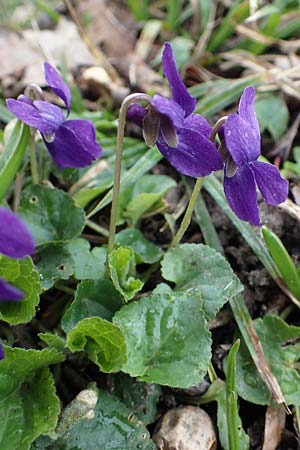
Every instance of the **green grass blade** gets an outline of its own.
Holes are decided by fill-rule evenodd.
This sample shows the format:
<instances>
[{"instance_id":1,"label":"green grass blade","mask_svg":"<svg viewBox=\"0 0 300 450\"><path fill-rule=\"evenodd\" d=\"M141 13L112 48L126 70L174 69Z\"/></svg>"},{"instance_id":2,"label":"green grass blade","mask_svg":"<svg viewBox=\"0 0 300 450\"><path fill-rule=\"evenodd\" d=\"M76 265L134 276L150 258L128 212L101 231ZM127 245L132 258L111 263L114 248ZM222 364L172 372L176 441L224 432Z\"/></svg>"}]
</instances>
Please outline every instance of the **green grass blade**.
<instances>
[{"instance_id":1,"label":"green grass blade","mask_svg":"<svg viewBox=\"0 0 300 450\"><path fill-rule=\"evenodd\" d=\"M256 87L260 86L264 81L263 74L256 74L236 80L217 80L201 84L190 89L189 91L193 96L197 98L201 97L196 107L196 112L204 115L207 119L220 111L236 102L240 97L244 89L250 85Z\"/></svg>"},{"instance_id":2,"label":"green grass blade","mask_svg":"<svg viewBox=\"0 0 300 450\"><path fill-rule=\"evenodd\" d=\"M29 127L19 121L16 124L0 158L0 203L4 198L5 194L13 181L15 176L18 171L23 160L28 143L30 135Z\"/></svg>"},{"instance_id":3,"label":"green grass blade","mask_svg":"<svg viewBox=\"0 0 300 450\"><path fill-rule=\"evenodd\" d=\"M277 235L270 230L266 226L262 227L262 231L265 242L272 257L278 269L288 288L297 299L300 299L300 279L298 275L296 267L282 242Z\"/></svg>"},{"instance_id":4,"label":"green grass blade","mask_svg":"<svg viewBox=\"0 0 300 450\"><path fill-rule=\"evenodd\" d=\"M240 345L240 341L238 338L232 346L228 356L228 362L226 378L226 408L227 424L229 445L229 449L240 450L239 424L238 405L238 397L236 383L236 355L238 351Z\"/></svg>"},{"instance_id":5,"label":"green grass blade","mask_svg":"<svg viewBox=\"0 0 300 450\"><path fill-rule=\"evenodd\" d=\"M121 182L121 187L120 192L121 192L133 183L138 180L141 176L147 172L152 168L162 159L162 155L155 146L147 151L130 169L126 171L122 177ZM112 201L112 188L105 196L93 209L87 216L88 219L106 206Z\"/></svg>"},{"instance_id":6,"label":"green grass blade","mask_svg":"<svg viewBox=\"0 0 300 450\"><path fill-rule=\"evenodd\" d=\"M236 0L230 8L226 16L222 21L220 25L213 34L208 46L208 51L214 52L222 45L224 41L228 39L235 31L233 24L233 22L240 23L249 16L249 2L247 1Z\"/></svg>"}]
</instances>

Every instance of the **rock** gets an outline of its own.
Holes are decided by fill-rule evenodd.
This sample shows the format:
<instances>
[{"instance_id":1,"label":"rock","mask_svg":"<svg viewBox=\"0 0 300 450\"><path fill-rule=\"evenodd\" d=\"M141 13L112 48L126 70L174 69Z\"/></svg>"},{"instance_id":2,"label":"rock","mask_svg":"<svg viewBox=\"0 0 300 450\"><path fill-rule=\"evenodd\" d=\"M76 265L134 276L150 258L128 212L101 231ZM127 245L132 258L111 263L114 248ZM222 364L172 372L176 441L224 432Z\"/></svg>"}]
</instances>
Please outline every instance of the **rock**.
<instances>
[{"instance_id":1,"label":"rock","mask_svg":"<svg viewBox=\"0 0 300 450\"><path fill-rule=\"evenodd\" d=\"M203 410L195 406L183 406L185 407L175 408L170 410L163 416L154 433L153 438L159 450L215 450L217 447L217 440L212 421L208 414Z\"/></svg>"}]
</instances>

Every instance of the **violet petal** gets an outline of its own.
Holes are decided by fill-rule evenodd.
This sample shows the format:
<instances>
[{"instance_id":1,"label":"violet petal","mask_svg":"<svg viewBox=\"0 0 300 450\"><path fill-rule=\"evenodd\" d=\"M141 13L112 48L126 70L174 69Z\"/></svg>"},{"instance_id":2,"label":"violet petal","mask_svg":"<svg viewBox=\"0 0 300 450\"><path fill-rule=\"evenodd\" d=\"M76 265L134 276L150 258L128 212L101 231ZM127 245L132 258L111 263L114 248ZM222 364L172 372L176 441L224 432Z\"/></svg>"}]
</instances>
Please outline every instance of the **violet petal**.
<instances>
[{"instance_id":1,"label":"violet petal","mask_svg":"<svg viewBox=\"0 0 300 450\"><path fill-rule=\"evenodd\" d=\"M3 360L5 356L3 345L2 345L0 341L0 360Z\"/></svg>"},{"instance_id":2,"label":"violet petal","mask_svg":"<svg viewBox=\"0 0 300 450\"><path fill-rule=\"evenodd\" d=\"M29 105L34 106L33 104L33 100L25 95L24 94L20 94L17 98L18 101L21 101Z\"/></svg>"},{"instance_id":3,"label":"violet petal","mask_svg":"<svg viewBox=\"0 0 300 450\"><path fill-rule=\"evenodd\" d=\"M173 167L181 173L195 178L208 175L213 171L222 169L223 165L221 157L218 152L216 146L205 137L193 130L186 129L182 128L178 134L178 145L176 149L168 146L161 135L158 140L157 146L161 152Z\"/></svg>"},{"instance_id":4,"label":"violet petal","mask_svg":"<svg viewBox=\"0 0 300 450\"><path fill-rule=\"evenodd\" d=\"M237 114L233 114L229 116L224 125L225 142L228 150L236 164L240 166L246 163L248 163L257 159L260 153L260 136L250 124L243 119Z\"/></svg>"},{"instance_id":5,"label":"violet petal","mask_svg":"<svg viewBox=\"0 0 300 450\"><path fill-rule=\"evenodd\" d=\"M1 302L12 301L19 301L23 299L24 297L24 293L19 289L7 282L1 278L0 279L0 304Z\"/></svg>"},{"instance_id":6,"label":"violet petal","mask_svg":"<svg viewBox=\"0 0 300 450\"><path fill-rule=\"evenodd\" d=\"M40 100L38 100L33 102L34 107L37 109L41 117L42 117L49 122L49 125L51 123L53 127L53 130L56 130L65 120L64 114L63 113L61 109L57 106L50 103L46 101Z\"/></svg>"},{"instance_id":7,"label":"violet petal","mask_svg":"<svg viewBox=\"0 0 300 450\"><path fill-rule=\"evenodd\" d=\"M182 80L178 71L174 57L173 51L170 43L166 42L164 48L162 59L162 67L165 75L169 82L171 88L173 100L181 106L185 113L185 117L189 116L194 110L196 105L196 99L189 94L187 89Z\"/></svg>"},{"instance_id":8,"label":"violet petal","mask_svg":"<svg viewBox=\"0 0 300 450\"><path fill-rule=\"evenodd\" d=\"M102 154L102 150L99 144L95 140L95 130L93 124L86 120L70 120L64 122L58 129L55 134L55 140L51 143L45 143L53 159L60 168L68 168L66 167L77 168L84 167L90 164Z\"/></svg>"},{"instance_id":9,"label":"violet petal","mask_svg":"<svg viewBox=\"0 0 300 450\"><path fill-rule=\"evenodd\" d=\"M68 114L70 113L71 97L71 93L69 88L57 71L48 63L46 61L44 64L45 78L48 85L58 97L60 97L64 102L67 108Z\"/></svg>"},{"instance_id":10,"label":"violet petal","mask_svg":"<svg viewBox=\"0 0 300 450\"><path fill-rule=\"evenodd\" d=\"M202 116L198 114L191 114L190 116L186 118L184 124L185 128L188 128L193 130L208 138L209 138L212 128L207 120Z\"/></svg>"},{"instance_id":11,"label":"violet petal","mask_svg":"<svg viewBox=\"0 0 300 450\"><path fill-rule=\"evenodd\" d=\"M51 121L47 120L47 118L43 117L35 107L29 104L23 100L7 99L6 102L8 109L20 120L26 124L32 127L37 129L41 132L46 134L50 134L56 131L57 126Z\"/></svg>"},{"instance_id":12,"label":"violet petal","mask_svg":"<svg viewBox=\"0 0 300 450\"><path fill-rule=\"evenodd\" d=\"M35 249L34 242L31 234L22 220L18 216L8 209L0 207L0 252L5 255L12 258L23 258L34 253Z\"/></svg>"},{"instance_id":13,"label":"violet petal","mask_svg":"<svg viewBox=\"0 0 300 450\"><path fill-rule=\"evenodd\" d=\"M141 105L137 104L133 104L128 108L127 117L128 119L133 121L134 123L140 127L142 127L144 118L147 113L147 112L146 108Z\"/></svg>"},{"instance_id":14,"label":"violet petal","mask_svg":"<svg viewBox=\"0 0 300 450\"><path fill-rule=\"evenodd\" d=\"M175 102L165 97L159 95L155 95L151 102L151 106L155 108L157 112L161 114L166 116L170 121L174 128L182 128L184 124L184 110Z\"/></svg>"},{"instance_id":15,"label":"violet petal","mask_svg":"<svg viewBox=\"0 0 300 450\"><path fill-rule=\"evenodd\" d=\"M282 178L276 166L271 164L258 161L253 162L249 165L254 175L257 185L262 195L264 201L268 204L272 205L276 205L281 203L286 200L288 194L289 186L288 181Z\"/></svg>"},{"instance_id":16,"label":"violet petal","mask_svg":"<svg viewBox=\"0 0 300 450\"><path fill-rule=\"evenodd\" d=\"M234 176L230 178L224 176L224 190L227 201L229 205L236 215L241 219L249 222L256 226L260 226L259 213L257 199L256 186L253 174L250 168L246 163L239 168Z\"/></svg>"},{"instance_id":17,"label":"violet petal","mask_svg":"<svg viewBox=\"0 0 300 450\"><path fill-rule=\"evenodd\" d=\"M244 91L240 99L238 111L240 117L249 123L256 132L256 133L260 134L259 124L255 113L254 106L254 101L256 92L254 88L252 86L248 86Z\"/></svg>"}]
</instances>

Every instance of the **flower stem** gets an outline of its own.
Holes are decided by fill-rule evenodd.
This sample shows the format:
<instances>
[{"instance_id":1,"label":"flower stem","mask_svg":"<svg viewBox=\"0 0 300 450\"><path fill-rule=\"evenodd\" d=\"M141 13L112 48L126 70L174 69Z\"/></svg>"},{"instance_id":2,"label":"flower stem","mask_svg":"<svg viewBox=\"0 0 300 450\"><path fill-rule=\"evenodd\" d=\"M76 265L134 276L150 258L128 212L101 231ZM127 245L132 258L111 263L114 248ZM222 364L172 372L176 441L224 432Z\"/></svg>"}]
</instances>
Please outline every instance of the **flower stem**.
<instances>
[{"instance_id":1,"label":"flower stem","mask_svg":"<svg viewBox=\"0 0 300 450\"><path fill-rule=\"evenodd\" d=\"M122 161L123 143L126 121L127 112L130 105L139 101L145 101L149 103L151 101L151 97L145 94L141 93L134 93L136 94L131 94L124 99L121 106L119 114L119 119L117 135L116 153L115 168L114 181L112 202L111 211L110 222L109 235L107 249L106 269L105 276L109 278L109 257L113 249L116 229L118 206L120 187L121 165Z\"/></svg>"},{"instance_id":2,"label":"flower stem","mask_svg":"<svg viewBox=\"0 0 300 450\"><path fill-rule=\"evenodd\" d=\"M34 184L38 184L39 182L38 168L37 164L36 153L36 148L34 138L34 136L31 136L29 140L30 154L30 163L31 169L32 183Z\"/></svg>"},{"instance_id":3,"label":"flower stem","mask_svg":"<svg viewBox=\"0 0 300 450\"><path fill-rule=\"evenodd\" d=\"M189 225L190 225L191 219L195 204L203 184L204 178L200 176L196 181L193 191L191 195L190 200L182 221L180 226L170 245L170 248L174 247L179 244ZM226 121L228 116L222 116L216 123L212 129L209 138L210 142L214 142L217 133L219 129Z\"/></svg>"},{"instance_id":4,"label":"flower stem","mask_svg":"<svg viewBox=\"0 0 300 450\"><path fill-rule=\"evenodd\" d=\"M182 221L178 230L171 243L170 248L174 247L179 244L189 225L190 224L192 215L196 201L203 184L204 178L201 177L197 179L187 208Z\"/></svg>"}]
</instances>

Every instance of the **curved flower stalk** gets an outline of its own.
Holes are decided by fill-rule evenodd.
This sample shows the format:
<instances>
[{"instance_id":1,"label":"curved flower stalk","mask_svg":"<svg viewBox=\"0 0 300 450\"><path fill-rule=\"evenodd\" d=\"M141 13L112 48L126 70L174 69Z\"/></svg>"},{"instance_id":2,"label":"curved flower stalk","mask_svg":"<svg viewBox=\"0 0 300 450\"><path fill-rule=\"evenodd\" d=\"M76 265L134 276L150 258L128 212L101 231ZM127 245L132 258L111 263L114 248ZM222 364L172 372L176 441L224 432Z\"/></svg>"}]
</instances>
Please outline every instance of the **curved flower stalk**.
<instances>
[{"instance_id":1,"label":"curved flower stalk","mask_svg":"<svg viewBox=\"0 0 300 450\"><path fill-rule=\"evenodd\" d=\"M59 107L44 100L42 94L40 99L34 100L26 95L20 95L17 100L13 99L7 99L6 103L9 110L20 120L30 126L39 130L43 138L48 150L56 164L61 168L65 168L69 167L76 168L85 167L102 155L102 150L100 146L96 141L96 134L94 126L91 121L78 119L72 120L67 120ZM61 77L49 63L45 62L44 65L46 82L56 95L62 99L67 109L67 116L70 114L71 94L70 90Z\"/></svg>"},{"instance_id":2,"label":"curved flower stalk","mask_svg":"<svg viewBox=\"0 0 300 450\"><path fill-rule=\"evenodd\" d=\"M35 247L33 238L23 221L19 218L11 211L5 208L0 207L0 252L6 256L18 259L28 256L34 253ZM24 296L23 292L0 277L0 302L14 301L18 301L22 300ZM4 358L4 352L0 342L0 360Z\"/></svg>"},{"instance_id":3,"label":"curved flower stalk","mask_svg":"<svg viewBox=\"0 0 300 450\"><path fill-rule=\"evenodd\" d=\"M200 115L193 113L197 101L190 95L179 74L170 43L165 43L162 59L163 71L169 82L172 94L172 100L159 95L154 95L147 107L135 104L128 109L128 117L143 128L144 139L149 146L156 144L159 150L174 168L185 175L197 178L205 176L212 172L223 168L222 160L215 144L208 139L212 130L208 122Z\"/></svg>"},{"instance_id":4,"label":"curved flower stalk","mask_svg":"<svg viewBox=\"0 0 300 450\"><path fill-rule=\"evenodd\" d=\"M255 89L250 86L245 89L242 95L239 103L238 112L230 115L224 125L223 131L225 144L225 161L224 190L226 198L230 207L240 219L247 221L254 225L260 225L259 213L256 189L257 186L264 201L270 205L276 205L286 200L288 193L288 182L280 176L278 169L272 164L261 162L257 160L260 154L261 140L259 126L254 109Z\"/></svg>"}]
</instances>

